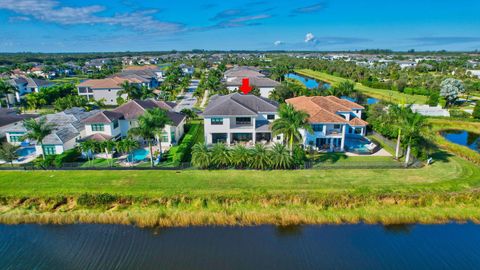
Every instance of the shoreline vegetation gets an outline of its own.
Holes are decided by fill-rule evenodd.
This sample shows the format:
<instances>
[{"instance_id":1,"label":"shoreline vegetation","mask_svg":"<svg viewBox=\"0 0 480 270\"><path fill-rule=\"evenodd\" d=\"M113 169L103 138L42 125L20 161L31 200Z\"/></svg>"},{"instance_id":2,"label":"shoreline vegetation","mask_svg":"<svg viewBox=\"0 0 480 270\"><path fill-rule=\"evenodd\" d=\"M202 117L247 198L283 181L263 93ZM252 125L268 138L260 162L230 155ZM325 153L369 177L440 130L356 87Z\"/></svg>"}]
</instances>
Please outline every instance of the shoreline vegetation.
<instances>
[{"instance_id":1,"label":"shoreline vegetation","mask_svg":"<svg viewBox=\"0 0 480 270\"><path fill-rule=\"evenodd\" d=\"M363 93L368 96L382 100L388 101L399 104L406 103L414 103L425 104L427 100L427 96L417 95L412 95L406 94L391 90L383 89L372 88L361 84L362 83L355 83L355 89ZM342 82L348 81L348 79L328 74L323 72L315 71L307 69L295 69L294 72L300 75L304 76L329 83L332 85L336 85Z\"/></svg>"},{"instance_id":2,"label":"shoreline vegetation","mask_svg":"<svg viewBox=\"0 0 480 270\"><path fill-rule=\"evenodd\" d=\"M51 224L97 223L104 224L128 224L143 227L201 226L208 225L258 225L262 224L285 225L357 223L376 223L389 224L412 223L480 222L480 166L451 155L445 160L420 169L374 169L275 171L238 171L234 170L202 171L197 170L177 171L32 171L17 172L9 171L0 172L0 223L9 224L32 223Z\"/></svg>"}]
</instances>

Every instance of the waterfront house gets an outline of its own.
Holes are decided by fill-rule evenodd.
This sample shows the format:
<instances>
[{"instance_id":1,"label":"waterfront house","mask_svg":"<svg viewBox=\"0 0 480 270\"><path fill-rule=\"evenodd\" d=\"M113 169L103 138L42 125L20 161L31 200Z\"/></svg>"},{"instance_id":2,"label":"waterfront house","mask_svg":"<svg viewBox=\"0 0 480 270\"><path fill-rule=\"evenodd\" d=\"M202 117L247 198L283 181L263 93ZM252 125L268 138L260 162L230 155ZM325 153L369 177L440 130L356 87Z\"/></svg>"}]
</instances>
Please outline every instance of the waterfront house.
<instances>
[{"instance_id":1,"label":"waterfront house","mask_svg":"<svg viewBox=\"0 0 480 270\"><path fill-rule=\"evenodd\" d=\"M252 95L245 95L236 93L222 96L216 95L211 97L209 104L203 113L204 121L204 134L206 144L210 144L222 142L228 144L244 143L248 145L259 143L282 142L282 136L273 136L270 127L270 123L278 117L278 103L265 98Z\"/></svg>"},{"instance_id":2,"label":"waterfront house","mask_svg":"<svg viewBox=\"0 0 480 270\"><path fill-rule=\"evenodd\" d=\"M231 91L238 91L241 85L244 78L248 78L250 85L259 89L260 95L263 97L268 98L273 89L281 84L267 77L258 70L254 68L250 67L234 67L228 70L224 74L224 78L227 88Z\"/></svg>"},{"instance_id":3,"label":"waterfront house","mask_svg":"<svg viewBox=\"0 0 480 270\"><path fill-rule=\"evenodd\" d=\"M366 135L366 127L368 123L361 119L364 107L356 103L333 96L315 96L311 97L301 96L285 100L287 103L293 105L295 109L305 111L309 116L308 121L312 124L313 134L302 129L301 132L304 146L312 146L321 150L332 151L344 151L347 140L357 140Z\"/></svg>"},{"instance_id":4,"label":"waterfront house","mask_svg":"<svg viewBox=\"0 0 480 270\"><path fill-rule=\"evenodd\" d=\"M45 137L41 146L34 141L22 141L21 138L28 132L21 122L9 127L5 132L8 142L15 145L30 145L35 147L36 155L41 155L43 152L46 155L60 154L70 149L74 148L79 140L86 136L85 127L81 121L99 112L98 110L88 111L82 108L75 107L58 113L45 115L47 124L52 125L53 129L52 133Z\"/></svg>"},{"instance_id":5,"label":"waterfront house","mask_svg":"<svg viewBox=\"0 0 480 270\"><path fill-rule=\"evenodd\" d=\"M18 114L14 109L6 108L0 108L0 138L6 138L7 142L8 142L14 145L19 145L21 141L21 137L24 133L18 134L12 131L17 126L22 124L24 120L34 118L36 118L40 115L34 114Z\"/></svg>"},{"instance_id":6,"label":"waterfront house","mask_svg":"<svg viewBox=\"0 0 480 270\"><path fill-rule=\"evenodd\" d=\"M176 104L164 101L148 100L132 100L111 111L100 111L83 121L85 126L86 134L85 140L91 139L94 140L116 140L127 137L130 129L138 125L138 118L145 113L148 109L159 108L165 110L169 119L171 120L172 124L166 125L162 133L162 137L156 139L161 141L162 148L166 149L178 143L184 132L184 126L186 122L186 115L173 111Z\"/></svg>"}]
</instances>

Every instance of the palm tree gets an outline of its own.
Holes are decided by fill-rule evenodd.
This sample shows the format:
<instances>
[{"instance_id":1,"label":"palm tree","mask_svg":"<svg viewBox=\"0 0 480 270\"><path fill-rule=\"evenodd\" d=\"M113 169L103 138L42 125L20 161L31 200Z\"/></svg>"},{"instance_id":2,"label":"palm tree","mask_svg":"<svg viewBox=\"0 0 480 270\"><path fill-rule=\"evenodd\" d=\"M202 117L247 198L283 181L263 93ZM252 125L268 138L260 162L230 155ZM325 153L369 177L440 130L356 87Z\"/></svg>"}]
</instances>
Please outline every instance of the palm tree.
<instances>
[{"instance_id":1,"label":"palm tree","mask_svg":"<svg viewBox=\"0 0 480 270\"><path fill-rule=\"evenodd\" d=\"M293 163L293 158L290 154L287 148L282 144L276 143L273 147L270 153L272 167L275 169L286 169L291 168L291 167Z\"/></svg>"},{"instance_id":2,"label":"palm tree","mask_svg":"<svg viewBox=\"0 0 480 270\"><path fill-rule=\"evenodd\" d=\"M14 146L8 143L3 143L0 149L0 159L5 160L3 161L10 163L13 167L13 161L17 159L19 156L17 152L16 152L19 147L18 146Z\"/></svg>"},{"instance_id":3,"label":"palm tree","mask_svg":"<svg viewBox=\"0 0 480 270\"><path fill-rule=\"evenodd\" d=\"M53 124L47 122L46 118L44 117L43 117L38 120L34 119L30 119L24 120L23 124L27 131L27 132L23 137L22 139L28 139L35 140L37 144L41 146L42 152L42 156L45 161L45 156L43 146L43 139L52 133L54 126Z\"/></svg>"},{"instance_id":4,"label":"palm tree","mask_svg":"<svg viewBox=\"0 0 480 270\"><path fill-rule=\"evenodd\" d=\"M212 162L219 168L223 168L228 167L231 163L231 156L230 152L225 145L226 144L220 143L218 143L213 146L212 151Z\"/></svg>"},{"instance_id":5,"label":"palm tree","mask_svg":"<svg viewBox=\"0 0 480 270\"><path fill-rule=\"evenodd\" d=\"M408 166L410 159L411 150L411 146L415 143L422 137L429 136L430 125L427 122L425 117L417 113L413 113L411 111L403 116L403 126L402 131L404 135L404 141L407 146L407 151L405 161L405 166Z\"/></svg>"},{"instance_id":6,"label":"palm tree","mask_svg":"<svg viewBox=\"0 0 480 270\"><path fill-rule=\"evenodd\" d=\"M122 140L116 142L116 148L120 151L125 154L127 154L127 163L128 161L129 153L136 148L140 146L139 145L138 141L132 139L126 138Z\"/></svg>"},{"instance_id":7,"label":"palm tree","mask_svg":"<svg viewBox=\"0 0 480 270\"><path fill-rule=\"evenodd\" d=\"M192 164L197 167L204 169L209 167L211 164L212 156L206 145L202 143L196 143L192 148Z\"/></svg>"},{"instance_id":8,"label":"palm tree","mask_svg":"<svg viewBox=\"0 0 480 270\"><path fill-rule=\"evenodd\" d=\"M10 103L8 99L8 94L13 94L17 92L18 92L18 90L17 88L6 81L4 80L0 80L0 98L6 98L6 103L8 108ZM1 101L0 103L0 109L1 107Z\"/></svg>"},{"instance_id":9,"label":"palm tree","mask_svg":"<svg viewBox=\"0 0 480 270\"><path fill-rule=\"evenodd\" d=\"M279 110L279 118L275 120L271 125L273 135L278 135L283 134L284 138L288 143L291 156L293 150L293 146L295 142L300 142L302 139L302 135L299 130L303 129L307 132L312 133L313 130L308 120L309 115L305 112L301 111L297 111L292 105L288 104L281 104Z\"/></svg>"},{"instance_id":10,"label":"palm tree","mask_svg":"<svg viewBox=\"0 0 480 270\"><path fill-rule=\"evenodd\" d=\"M231 160L234 165L238 168L244 168L249 165L249 160L251 156L251 152L245 146L241 145L237 145L232 149L231 154Z\"/></svg>"},{"instance_id":11,"label":"palm tree","mask_svg":"<svg viewBox=\"0 0 480 270\"><path fill-rule=\"evenodd\" d=\"M109 154L112 153L114 148L115 148L116 144L114 141L110 140L106 140L100 143L100 144L103 149L104 150L106 155L105 157L107 160L111 160L109 161L111 167L113 164L113 154L111 159L109 158Z\"/></svg>"},{"instance_id":12,"label":"palm tree","mask_svg":"<svg viewBox=\"0 0 480 270\"><path fill-rule=\"evenodd\" d=\"M131 100L133 99L140 98L139 94L140 90L137 86L133 84L128 81L125 81L119 86L123 89L119 91L118 90L117 95L120 97L125 94L127 95L127 100Z\"/></svg>"},{"instance_id":13,"label":"palm tree","mask_svg":"<svg viewBox=\"0 0 480 270\"><path fill-rule=\"evenodd\" d=\"M140 137L147 141L150 152L150 162L152 167L154 166L153 159L153 153L152 144L153 142L163 130L163 129L169 120L166 114L166 112L158 108L154 108L146 111L144 115L140 116L138 119L138 126L133 128L129 130L129 136L135 136Z\"/></svg>"},{"instance_id":14,"label":"palm tree","mask_svg":"<svg viewBox=\"0 0 480 270\"><path fill-rule=\"evenodd\" d=\"M168 116L166 111L159 108L153 108L155 109L148 110L146 114L147 114L147 117L152 117L151 121L155 123L154 124L151 128L153 128L155 132L160 155L161 158L163 152L161 142L162 144L162 137L166 125L172 124L171 120ZM168 137L171 134L167 134Z\"/></svg>"},{"instance_id":15,"label":"palm tree","mask_svg":"<svg viewBox=\"0 0 480 270\"><path fill-rule=\"evenodd\" d=\"M87 159L90 164L91 164L91 159L90 155L94 155L93 154L95 147L95 142L91 140L88 140L80 142L79 146L80 150L84 153L86 153Z\"/></svg>"},{"instance_id":16,"label":"palm tree","mask_svg":"<svg viewBox=\"0 0 480 270\"><path fill-rule=\"evenodd\" d=\"M272 161L268 151L264 145L262 144L256 144L254 148L252 150L252 154L250 160L250 167L254 169L264 170L269 168L271 165Z\"/></svg>"}]
</instances>

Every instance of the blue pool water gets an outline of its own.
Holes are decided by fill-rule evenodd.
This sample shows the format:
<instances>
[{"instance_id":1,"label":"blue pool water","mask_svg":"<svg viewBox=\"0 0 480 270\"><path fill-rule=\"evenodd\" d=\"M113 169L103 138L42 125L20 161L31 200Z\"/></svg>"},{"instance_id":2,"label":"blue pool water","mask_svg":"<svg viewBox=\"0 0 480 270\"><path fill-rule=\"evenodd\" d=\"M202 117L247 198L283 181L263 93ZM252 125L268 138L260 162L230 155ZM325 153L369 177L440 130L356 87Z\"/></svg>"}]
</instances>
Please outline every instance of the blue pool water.
<instances>
[{"instance_id":1,"label":"blue pool water","mask_svg":"<svg viewBox=\"0 0 480 270\"><path fill-rule=\"evenodd\" d=\"M128 159L130 161L142 161L146 159L149 154L149 151L145 149L141 148L142 149L137 149L133 151L129 154Z\"/></svg>"},{"instance_id":2,"label":"blue pool water","mask_svg":"<svg viewBox=\"0 0 480 270\"><path fill-rule=\"evenodd\" d=\"M34 147L27 147L23 148L20 148L16 151L17 153L20 157L24 157L29 156L35 153L36 151Z\"/></svg>"},{"instance_id":3,"label":"blue pool water","mask_svg":"<svg viewBox=\"0 0 480 270\"><path fill-rule=\"evenodd\" d=\"M449 141L469 148L480 153L480 134L478 134L461 130L449 130L442 132L442 136L448 140Z\"/></svg>"},{"instance_id":4,"label":"blue pool water","mask_svg":"<svg viewBox=\"0 0 480 270\"><path fill-rule=\"evenodd\" d=\"M293 73L290 73L285 76L285 77L290 79L294 79L299 81L303 83L308 89L311 89L318 88L320 84L319 83L319 82L313 79L301 76ZM323 85L327 88L329 88L331 86L327 83L323 83Z\"/></svg>"},{"instance_id":5,"label":"blue pool water","mask_svg":"<svg viewBox=\"0 0 480 270\"><path fill-rule=\"evenodd\" d=\"M370 144L371 143L368 139L358 136L360 137L347 137L345 140L345 146L347 151L355 152L359 153L363 153L367 154L371 152L366 146Z\"/></svg>"},{"instance_id":6,"label":"blue pool water","mask_svg":"<svg viewBox=\"0 0 480 270\"><path fill-rule=\"evenodd\" d=\"M370 105L375 104L379 102L379 100L375 98L367 98L366 103L368 105ZM346 96L343 96L340 98L351 101L351 102L355 102L359 101L355 98Z\"/></svg>"}]
</instances>

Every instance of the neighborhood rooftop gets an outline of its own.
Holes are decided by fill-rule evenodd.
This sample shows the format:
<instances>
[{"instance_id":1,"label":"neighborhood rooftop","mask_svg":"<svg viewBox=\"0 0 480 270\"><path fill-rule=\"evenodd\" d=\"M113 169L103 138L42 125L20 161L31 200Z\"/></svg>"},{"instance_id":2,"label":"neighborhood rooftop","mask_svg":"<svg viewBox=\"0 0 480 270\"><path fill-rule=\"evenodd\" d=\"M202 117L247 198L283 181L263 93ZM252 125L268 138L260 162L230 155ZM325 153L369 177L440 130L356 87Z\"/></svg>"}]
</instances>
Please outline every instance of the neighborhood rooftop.
<instances>
[{"instance_id":1,"label":"neighborhood rooftop","mask_svg":"<svg viewBox=\"0 0 480 270\"><path fill-rule=\"evenodd\" d=\"M245 95L237 93L233 93L228 95L222 96L217 95L212 97L208 106L204 111L203 116L217 116L240 115L248 116L250 115L254 116L261 112L269 113L270 112L276 112L278 107L278 103L272 101L265 98L252 95Z\"/></svg>"}]
</instances>

